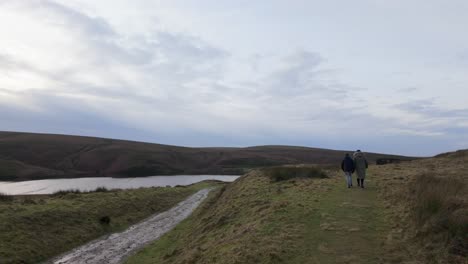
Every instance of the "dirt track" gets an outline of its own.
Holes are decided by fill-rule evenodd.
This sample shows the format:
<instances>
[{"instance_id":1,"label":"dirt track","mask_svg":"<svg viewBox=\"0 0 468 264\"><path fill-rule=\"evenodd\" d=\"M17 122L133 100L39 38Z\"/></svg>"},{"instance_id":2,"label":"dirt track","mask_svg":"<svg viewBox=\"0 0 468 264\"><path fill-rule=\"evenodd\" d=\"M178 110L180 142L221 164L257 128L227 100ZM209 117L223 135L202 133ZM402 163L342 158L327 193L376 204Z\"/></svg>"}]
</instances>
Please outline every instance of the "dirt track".
<instances>
[{"instance_id":1,"label":"dirt track","mask_svg":"<svg viewBox=\"0 0 468 264\"><path fill-rule=\"evenodd\" d=\"M211 189L203 189L194 194L171 209L165 212L157 214L140 223L133 226L123 232L112 234L104 238L93 241L69 252L51 261L51 263L58 264L83 263L91 264L98 263L121 263L127 257L146 244L157 239L177 225L181 221L188 217L192 212L207 196Z\"/></svg>"}]
</instances>

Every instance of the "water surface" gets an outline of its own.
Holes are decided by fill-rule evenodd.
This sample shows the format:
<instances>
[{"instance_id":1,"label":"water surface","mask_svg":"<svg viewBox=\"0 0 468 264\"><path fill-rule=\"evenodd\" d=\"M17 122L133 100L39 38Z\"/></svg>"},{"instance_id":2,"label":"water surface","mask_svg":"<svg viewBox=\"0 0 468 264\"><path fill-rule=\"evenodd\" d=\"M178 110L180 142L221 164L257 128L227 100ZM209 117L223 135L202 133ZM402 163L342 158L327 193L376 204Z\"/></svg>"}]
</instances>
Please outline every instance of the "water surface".
<instances>
[{"instance_id":1,"label":"water surface","mask_svg":"<svg viewBox=\"0 0 468 264\"><path fill-rule=\"evenodd\" d=\"M0 181L0 193L3 193L13 195L36 194L50 194L62 190L77 189L81 191L87 191L94 190L99 187L104 187L108 189L131 189L143 187L165 186L188 185L205 180L218 180L228 182L232 182L240 176L212 175L178 175L176 176L156 176L132 178L116 178L106 177L84 178L62 179L54 179L14 182L4 182Z\"/></svg>"}]
</instances>

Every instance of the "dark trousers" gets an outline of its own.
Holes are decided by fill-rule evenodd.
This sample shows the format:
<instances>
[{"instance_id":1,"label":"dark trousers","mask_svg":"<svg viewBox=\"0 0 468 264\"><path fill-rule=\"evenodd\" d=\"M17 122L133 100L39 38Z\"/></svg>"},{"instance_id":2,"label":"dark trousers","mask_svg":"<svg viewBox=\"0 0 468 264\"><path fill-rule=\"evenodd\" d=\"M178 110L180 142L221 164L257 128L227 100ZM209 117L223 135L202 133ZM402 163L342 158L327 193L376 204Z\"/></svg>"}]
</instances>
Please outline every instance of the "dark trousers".
<instances>
[{"instance_id":1,"label":"dark trousers","mask_svg":"<svg viewBox=\"0 0 468 264\"><path fill-rule=\"evenodd\" d=\"M364 187L364 179L360 179L358 178L357 180L358 186L362 187L363 189Z\"/></svg>"}]
</instances>

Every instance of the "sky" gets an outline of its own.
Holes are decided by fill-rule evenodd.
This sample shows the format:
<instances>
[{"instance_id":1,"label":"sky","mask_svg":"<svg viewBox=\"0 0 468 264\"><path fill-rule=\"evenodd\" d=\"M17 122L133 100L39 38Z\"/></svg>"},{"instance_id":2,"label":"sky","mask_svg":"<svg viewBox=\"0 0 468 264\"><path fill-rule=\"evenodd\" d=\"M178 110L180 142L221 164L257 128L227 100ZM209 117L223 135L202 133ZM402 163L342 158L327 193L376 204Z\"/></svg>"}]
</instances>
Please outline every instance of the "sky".
<instances>
[{"instance_id":1,"label":"sky","mask_svg":"<svg viewBox=\"0 0 468 264\"><path fill-rule=\"evenodd\" d=\"M348 1L282 0L235 1L219 0L99 0L0 0L0 130L81 135L125 139L183 146L218 146L293 145L422 156L429 156L444 152L468 148L468 15L468 0L417 0L407 1L364 0Z\"/></svg>"}]
</instances>

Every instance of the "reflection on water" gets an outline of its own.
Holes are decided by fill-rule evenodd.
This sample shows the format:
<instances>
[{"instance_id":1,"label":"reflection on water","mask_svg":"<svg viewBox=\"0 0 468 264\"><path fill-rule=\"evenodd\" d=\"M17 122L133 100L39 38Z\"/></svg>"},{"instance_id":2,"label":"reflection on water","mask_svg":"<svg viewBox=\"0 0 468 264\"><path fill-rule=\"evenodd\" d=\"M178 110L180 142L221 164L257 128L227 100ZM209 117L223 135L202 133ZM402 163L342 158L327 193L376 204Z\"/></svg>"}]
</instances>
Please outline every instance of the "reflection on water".
<instances>
[{"instance_id":1,"label":"reflection on water","mask_svg":"<svg viewBox=\"0 0 468 264\"><path fill-rule=\"evenodd\" d=\"M187 185L205 180L218 180L228 182L232 182L240 176L210 175L178 175L176 176L156 176L133 178L112 178L108 177L92 178L59 179L41 180L17 182L0 182L0 193L11 194L9 195L30 194L50 194L61 190L78 189L81 191L87 191L94 190L99 187L104 187L108 189L130 189L142 187L165 186Z\"/></svg>"}]
</instances>

